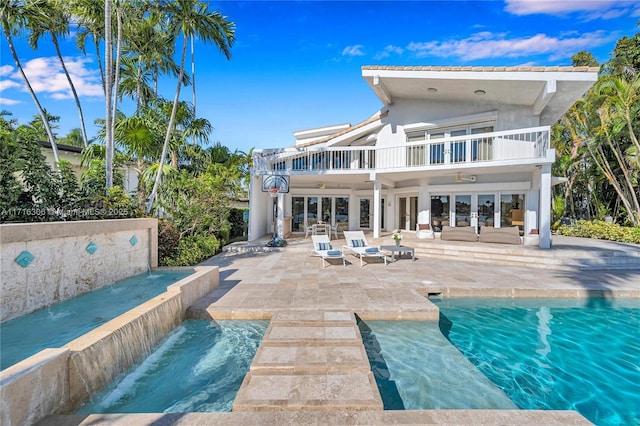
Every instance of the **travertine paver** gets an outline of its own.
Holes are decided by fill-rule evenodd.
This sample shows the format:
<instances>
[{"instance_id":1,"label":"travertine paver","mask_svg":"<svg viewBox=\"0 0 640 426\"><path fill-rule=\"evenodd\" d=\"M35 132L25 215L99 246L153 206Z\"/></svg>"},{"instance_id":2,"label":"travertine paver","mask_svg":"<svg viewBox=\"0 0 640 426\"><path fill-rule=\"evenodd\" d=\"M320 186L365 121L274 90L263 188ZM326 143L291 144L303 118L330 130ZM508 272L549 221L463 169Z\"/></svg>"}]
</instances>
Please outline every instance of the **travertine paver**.
<instances>
[{"instance_id":1,"label":"travertine paver","mask_svg":"<svg viewBox=\"0 0 640 426\"><path fill-rule=\"evenodd\" d=\"M574 411L512 410L430 410L382 411L378 410L358 411L337 411L298 411L207 413L153 413L131 414L107 414L52 416L39 423L38 426L71 426L118 425L137 426L160 425L188 426L199 425L234 426L256 425L267 426L296 425L314 426L339 425L383 425L387 424L400 425L473 425L500 426L504 425L541 426L585 426L593 424Z\"/></svg>"},{"instance_id":2,"label":"travertine paver","mask_svg":"<svg viewBox=\"0 0 640 426\"><path fill-rule=\"evenodd\" d=\"M233 405L233 411L316 410L329 410L342 409L353 410L382 409L382 401L370 367L355 317L351 312L307 311L275 312L250 368L250 372L246 375Z\"/></svg>"}]
</instances>

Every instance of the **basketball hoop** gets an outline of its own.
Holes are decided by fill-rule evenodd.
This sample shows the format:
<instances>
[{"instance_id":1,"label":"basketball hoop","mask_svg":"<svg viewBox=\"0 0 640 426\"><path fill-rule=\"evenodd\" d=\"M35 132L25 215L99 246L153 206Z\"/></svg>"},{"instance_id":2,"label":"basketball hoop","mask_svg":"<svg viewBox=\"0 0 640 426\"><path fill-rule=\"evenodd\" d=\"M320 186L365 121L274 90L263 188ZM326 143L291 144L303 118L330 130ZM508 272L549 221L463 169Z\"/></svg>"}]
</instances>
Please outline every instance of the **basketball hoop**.
<instances>
[{"instance_id":1,"label":"basketball hoop","mask_svg":"<svg viewBox=\"0 0 640 426\"><path fill-rule=\"evenodd\" d=\"M279 188L275 187L269 187L271 188L267 188L267 190L272 198L276 198L279 192Z\"/></svg>"}]
</instances>

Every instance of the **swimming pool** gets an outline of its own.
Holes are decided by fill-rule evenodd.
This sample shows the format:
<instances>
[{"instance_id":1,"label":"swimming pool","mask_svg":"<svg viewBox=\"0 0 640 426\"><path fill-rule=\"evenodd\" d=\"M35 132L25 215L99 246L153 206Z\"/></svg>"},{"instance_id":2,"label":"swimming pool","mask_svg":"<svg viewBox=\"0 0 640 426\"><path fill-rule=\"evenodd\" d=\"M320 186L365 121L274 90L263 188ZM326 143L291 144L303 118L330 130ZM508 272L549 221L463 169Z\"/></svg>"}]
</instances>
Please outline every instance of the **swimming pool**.
<instances>
[{"instance_id":1,"label":"swimming pool","mask_svg":"<svg viewBox=\"0 0 640 426\"><path fill-rule=\"evenodd\" d=\"M440 409L509 408L559 410L575 410L598 425L640 424L640 300L579 299L445 299L436 302L442 311L439 325L434 322L402 322L368 321L360 327L370 328L370 337L363 331L363 337L377 381L387 409L399 396L405 409ZM389 382L393 382L392 393L388 394ZM374 344L365 342L374 338Z\"/></svg>"},{"instance_id":2,"label":"swimming pool","mask_svg":"<svg viewBox=\"0 0 640 426\"><path fill-rule=\"evenodd\" d=\"M0 324L1 347L0 358L0 369L4 369L46 348L60 347L91 330L127 311L166 291L166 287L193 273L193 269L183 270L156 270L131 277L106 286L92 292L52 305L47 308L4 322Z\"/></svg>"},{"instance_id":3,"label":"swimming pool","mask_svg":"<svg viewBox=\"0 0 640 426\"><path fill-rule=\"evenodd\" d=\"M268 325L268 321L243 321L227 320L223 321L187 320L164 339L148 357L122 375L77 412L82 414L97 413L176 413L229 411Z\"/></svg>"}]
</instances>

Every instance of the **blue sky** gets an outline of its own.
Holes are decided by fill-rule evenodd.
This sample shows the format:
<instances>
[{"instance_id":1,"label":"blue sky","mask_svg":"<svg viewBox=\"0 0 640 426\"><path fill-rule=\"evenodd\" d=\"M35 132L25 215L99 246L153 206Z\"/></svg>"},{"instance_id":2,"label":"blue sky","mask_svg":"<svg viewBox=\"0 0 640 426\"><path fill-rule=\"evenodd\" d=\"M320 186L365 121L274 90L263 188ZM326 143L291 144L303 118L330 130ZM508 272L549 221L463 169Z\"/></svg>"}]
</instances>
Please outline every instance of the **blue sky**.
<instances>
[{"instance_id":1,"label":"blue sky","mask_svg":"<svg viewBox=\"0 0 640 426\"><path fill-rule=\"evenodd\" d=\"M606 61L619 38L636 34L640 17L640 2L629 0L600 0L408 1L368 1L249 1L211 1L209 7L220 11L236 24L236 42L229 62L212 46L196 44L197 115L210 120L214 128L210 140L246 152L251 148L283 147L294 144L293 131L335 124L360 122L373 114L382 106L362 78L360 67L364 65L570 65L572 55L581 50L589 50L601 62ZM20 58L43 106L52 114L61 116L57 133L62 136L79 124L78 115L49 40L42 40L38 52L32 51L23 38L14 41ZM86 57L76 49L74 39L62 42L62 49L81 97L89 136L95 135L94 119L104 117L104 100L101 93L95 55L90 48ZM28 122L37 111L18 74L3 36L0 46L0 108L10 111L22 124ZM162 96L173 99L175 81L165 78L160 89ZM182 98L191 101L191 90L183 87ZM130 106L123 104L124 112L131 114Z\"/></svg>"}]
</instances>

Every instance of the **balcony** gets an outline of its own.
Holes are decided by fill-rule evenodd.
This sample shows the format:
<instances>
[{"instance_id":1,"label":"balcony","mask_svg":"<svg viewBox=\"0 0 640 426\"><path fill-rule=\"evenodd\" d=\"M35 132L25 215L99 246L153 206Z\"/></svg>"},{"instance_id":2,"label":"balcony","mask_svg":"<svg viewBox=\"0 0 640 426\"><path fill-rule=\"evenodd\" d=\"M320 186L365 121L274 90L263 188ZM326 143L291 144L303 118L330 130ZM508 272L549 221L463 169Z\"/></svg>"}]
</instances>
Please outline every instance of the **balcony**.
<instances>
[{"instance_id":1,"label":"balcony","mask_svg":"<svg viewBox=\"0 0 640 426\"><path fill-rule=\"evenodd\" d=\"M388 172L392 171L425 170L432 168L445 168L483 163L501 163L533 160L546 158L549 145L550 126L477 134L413 142L391 147L360 146L336 147L316 147L254 150L253 165L255 174L268 174L272 173L297 174L356 173L366 171Z\"/></svg>"}]
</instances>

